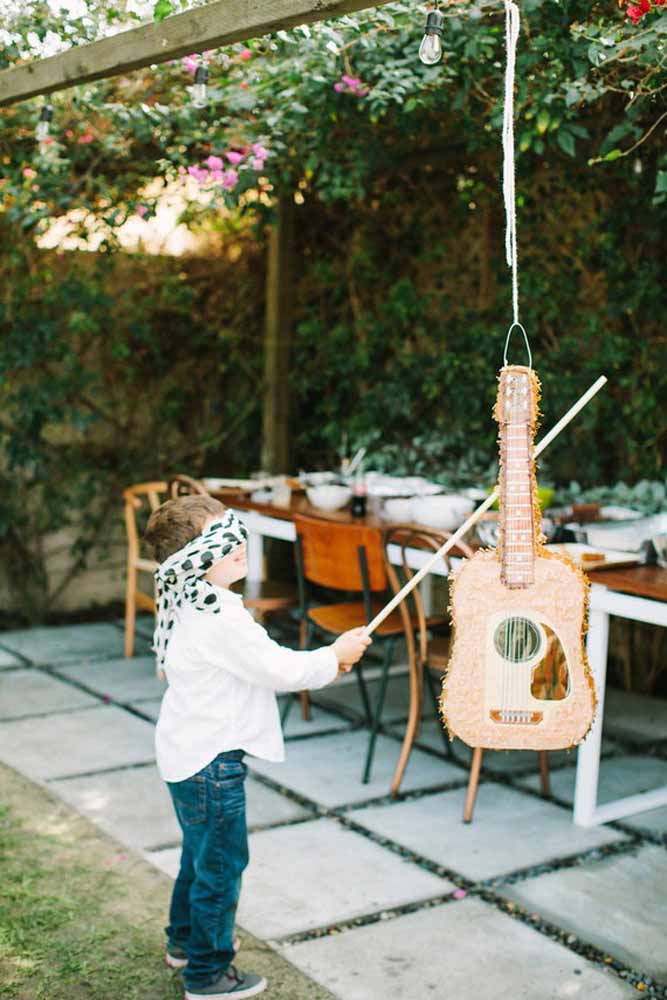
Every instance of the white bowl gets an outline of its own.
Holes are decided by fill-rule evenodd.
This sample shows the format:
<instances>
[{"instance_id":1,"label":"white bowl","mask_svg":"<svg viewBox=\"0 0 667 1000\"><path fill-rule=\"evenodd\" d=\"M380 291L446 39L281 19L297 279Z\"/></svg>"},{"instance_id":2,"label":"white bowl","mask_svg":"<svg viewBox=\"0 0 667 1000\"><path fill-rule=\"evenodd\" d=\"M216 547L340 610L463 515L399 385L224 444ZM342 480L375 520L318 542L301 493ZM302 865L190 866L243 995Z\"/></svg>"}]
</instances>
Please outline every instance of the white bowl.
<instances>
[{"instance_id":1,"label":"white bowl","mask_svg":"<svg viewBox=\"0 0 667 1000\"><path fill-rule=\"evenodd\" d=\"M437 495L417 497L413 498L411 505L412 520L417 523L429 527L445 531L455 531L472 511L475 505L474 500L458 495Z\"/></svg>"},{"instance_id":2,"label":"white bowl","mask_svg":"<svg viewBox=\"0 0 667 1000\"><path fill-rule=\"evenodd\" d=\"M383 520L395 522L410 522L412 519L412 498L389 498L381 501L380 515Z\"/></svg>"},{"instance_id":3,"label":"white bowl","mask_svg":"<svg viewBox=\"0 0 667 1000\"><path fill-rule=\"evenodd\" d=\"M333 484L325 484L312 487L307 487L306 491L307 497L311 505L322 510L333 511L340 509L346 505L352 496L352 492L350 487Z\"/></svg>"}]
</instances>

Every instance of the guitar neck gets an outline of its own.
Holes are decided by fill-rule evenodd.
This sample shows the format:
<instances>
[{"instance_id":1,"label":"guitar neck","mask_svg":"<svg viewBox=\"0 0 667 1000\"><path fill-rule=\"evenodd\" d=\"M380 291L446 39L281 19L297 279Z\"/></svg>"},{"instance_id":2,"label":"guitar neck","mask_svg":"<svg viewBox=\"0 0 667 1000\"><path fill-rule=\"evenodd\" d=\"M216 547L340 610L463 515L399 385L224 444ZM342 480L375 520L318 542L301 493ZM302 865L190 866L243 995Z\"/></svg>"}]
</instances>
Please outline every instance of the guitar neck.
<instances>
[{"instance_id":1,"label":"guitar neck","mask_svg":"<svg viewBox=\"0 0 667 1000\"><path fill-rule=\"evenodd\" d=\"M501 545L500 549L501 567L501 580L505 586L514 589L530 586L534 581L535 533L533 500L534 478L532 451L532 429L529 422L518 424L502 424L500 431L501 464L500 495Z\"/></svg>"}]
</instances>

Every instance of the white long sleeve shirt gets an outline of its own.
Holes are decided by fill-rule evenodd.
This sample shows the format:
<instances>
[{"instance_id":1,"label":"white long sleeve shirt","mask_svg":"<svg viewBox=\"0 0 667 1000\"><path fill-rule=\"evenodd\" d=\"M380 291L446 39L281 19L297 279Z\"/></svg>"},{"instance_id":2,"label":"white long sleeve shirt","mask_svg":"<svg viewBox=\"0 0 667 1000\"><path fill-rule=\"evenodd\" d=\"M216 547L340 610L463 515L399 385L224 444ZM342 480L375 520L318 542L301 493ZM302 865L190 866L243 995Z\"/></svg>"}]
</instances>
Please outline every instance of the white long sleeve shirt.
<instances>
[{"instance_id":1,"label":"white long sleeve shirt","mask_svg":"<svg viewBox=\"0 0 667 1000\"><path fill-rule=\"evenodd\" d=\"M204 614L185 601L176 611L175 622L170 635L165 664L168 687L162 699L155 735L157 764L163 779L171 783L185 780L210 763L220 752L237 749L270 761L284 761L285 749L275 693L320 688L331 682L338 673L338 659L332 647L327 646L311 651L295 651L275 643L244 607L241 597L228 589L217 587L221 601L220 614Z\"/></svg>"}]
</instances>

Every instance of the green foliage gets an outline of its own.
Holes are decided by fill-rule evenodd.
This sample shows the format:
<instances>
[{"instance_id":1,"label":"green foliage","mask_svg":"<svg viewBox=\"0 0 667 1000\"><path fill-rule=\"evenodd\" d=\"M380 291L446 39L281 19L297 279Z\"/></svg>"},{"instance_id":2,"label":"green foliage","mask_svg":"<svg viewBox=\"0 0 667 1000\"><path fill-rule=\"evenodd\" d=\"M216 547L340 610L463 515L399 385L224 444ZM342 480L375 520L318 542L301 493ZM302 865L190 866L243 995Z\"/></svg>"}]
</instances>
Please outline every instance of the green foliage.
<instances>
[{"instance_id":1,"label":"green foliage","mask_svg":"<svg viewBox=\"0 0 667 1000\"><path fill-rule=\"evenodd\" d=\"M503 38L502 4L478 0L447 7L443 64L424 68L416 58L424 14L405 1L209 53L210 101L204 112L192 108L187 91L193 80L182 60L54 95L53 143L40 152L33 137L40 101L0 111L0 274L0 402L2 406L0 545L18 603L36 616L55 602L117 516L122 485L174 471L246 475L259 465L263 272L259 257L276 192L296 193L299 208L295 333L291 380L292 468L324 466L335 460L343 431L356 444L367 443L377 466L435 475L454 485L491 477L496 433L490 414L510 309L499 190ZM522 312L543 384L544 425L550 425L603 370L611 384L544 459L540 475L562 485L576 479L583 487L664 478L666 433L661 415L667 395L663 292L667 160L663 151L666 17L655 16L636 30L613 5L571 0L524 0L517 70L516 112ZM219 245L237 244L236 260L182 261L119 255L118 230L138 210L150 220L163 191L154 179L178 184L188 168L241 152L235 183L188 187L183 222ZM27 57L54 32L72 44L85 43L126 18L121 5L90 4L90 18L55 18L44 3L19 8L2 36L1 67ZM98 255L48 255L34 246L55 218L68 219L70 238L101 238ZM72 571L54 586L47 574L47 549L55 530L69 526L77 537ZM186 0L158 0L152 13L159 19L188 7ZM251 161L253 142L270 151L261 167Z\"/></svg>"}]
</instances>

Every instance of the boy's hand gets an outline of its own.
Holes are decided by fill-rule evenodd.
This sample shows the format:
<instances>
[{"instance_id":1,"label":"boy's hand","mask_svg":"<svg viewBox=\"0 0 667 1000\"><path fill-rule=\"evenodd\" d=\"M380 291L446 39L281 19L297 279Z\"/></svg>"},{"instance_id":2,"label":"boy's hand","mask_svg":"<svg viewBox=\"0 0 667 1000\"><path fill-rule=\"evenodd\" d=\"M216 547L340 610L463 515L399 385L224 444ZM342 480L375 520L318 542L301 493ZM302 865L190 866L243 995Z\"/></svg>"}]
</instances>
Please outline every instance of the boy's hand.
<instances>
[{"instance_id":1,"label":"boy's hand","mask_svg":"<svg viewBox=\"0 0 667 1000\"><path fill-rule=\"evenodd\" d=\"M363 654L372 641L366 633L364 628L360 627L348 631L339 636L333 644L333 648L337 656L340 667L345 673L350 670L352 665L360 660Z\"/></svg>"}]
</instances>

